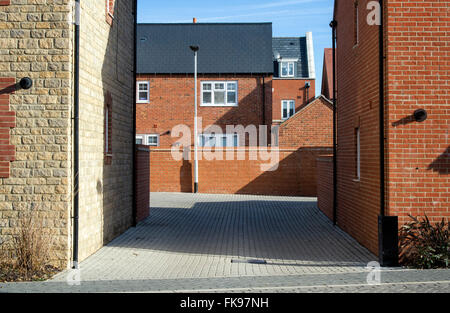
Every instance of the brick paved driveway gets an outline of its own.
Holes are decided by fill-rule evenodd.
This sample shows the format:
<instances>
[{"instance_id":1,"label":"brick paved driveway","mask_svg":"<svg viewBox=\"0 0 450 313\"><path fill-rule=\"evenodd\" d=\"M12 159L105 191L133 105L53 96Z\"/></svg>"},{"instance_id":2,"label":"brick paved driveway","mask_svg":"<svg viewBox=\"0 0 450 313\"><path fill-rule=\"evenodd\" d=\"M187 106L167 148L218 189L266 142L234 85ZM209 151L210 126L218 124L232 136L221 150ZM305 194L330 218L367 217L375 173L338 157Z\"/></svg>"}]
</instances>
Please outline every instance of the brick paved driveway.
<instances>
[{"instance_id":1,"label":"brick paved driveway","mask_svg":"<svg viewBox=\"0 0 450 313\"><path fill-rule=\"evenodd\" d=\"M384 286L367 286L366 279L368 272L366 265L377 258L329 221L317 208L315 198L271 197L236 195L206 195L151 193L151 216L135 228L131 229L80 264L81 286L69 286L66 281L69 273L64 271L49 282L41 283L0 285L0 291L41 291L48 292L71 291L75 292L108 291L223 291L285 292L322 291L413 291L434 291L448 288L450 281L449 271L413 271L398 269L383 269L382 279ZM247 263L256 259L257 264Z\"/></svg>"}]
</instances>

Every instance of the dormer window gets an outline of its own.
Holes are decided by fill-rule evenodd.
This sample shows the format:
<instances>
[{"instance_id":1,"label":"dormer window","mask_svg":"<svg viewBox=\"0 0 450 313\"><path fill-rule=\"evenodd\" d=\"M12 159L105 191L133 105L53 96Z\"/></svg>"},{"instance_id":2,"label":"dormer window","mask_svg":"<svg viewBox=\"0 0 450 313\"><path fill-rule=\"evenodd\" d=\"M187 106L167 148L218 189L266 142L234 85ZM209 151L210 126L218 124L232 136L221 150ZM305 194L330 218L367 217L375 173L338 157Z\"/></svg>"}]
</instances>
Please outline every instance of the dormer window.
<instances>
[{"instance_id":1,"label":"dormer window","mask_svg":"<svg viewBox=\"0 0 450 313\"><path fill-rule=\"evenodd\" d=\"M294 77L294 62L281 62L281 77Z\"/></svg>"}]
</instances>

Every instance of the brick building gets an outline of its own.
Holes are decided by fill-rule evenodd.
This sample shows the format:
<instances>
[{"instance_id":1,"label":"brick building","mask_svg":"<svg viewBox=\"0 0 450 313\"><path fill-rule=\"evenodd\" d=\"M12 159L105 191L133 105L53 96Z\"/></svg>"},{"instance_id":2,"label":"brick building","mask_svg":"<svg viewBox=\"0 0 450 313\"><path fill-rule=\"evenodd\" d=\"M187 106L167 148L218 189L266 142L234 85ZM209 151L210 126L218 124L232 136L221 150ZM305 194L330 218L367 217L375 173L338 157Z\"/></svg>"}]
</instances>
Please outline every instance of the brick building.
<instances>
[{"instance_id":1,"label":"brick building","mask_svg":"<svg viewBox=\"0 0 450 313\"><path fill-rule=\"evenodd\" d=\"M428 215L433 222L449 218L450 200L449 190L450 182L449 138L450 122L450 90L448 86L450 54L448 47L450 43L448 13L448 2L429 0L420 1L396 0L382 1L383 28L374 24L377 20L377 5L365 0L354 1L335 0L334 18L337 23L337 83L338 89L337 108L338 112L337 195L337 224L382 259L386 250L381 247L383 233L379 232L378 217L383 215L397 217L399 226L408 221L407 215ZM382 56L380 52L380 47L384 47Z\"/></svg>"},{"instance_id":2,"label":"brick building","mask_svg":"<svg viewBox=\"0 0 450 313\"><path fill-rule=\"evenodd\" d=\"M304 106L315 98L315 66L312 33L308 32L305 37L275 37L272 44L274 68L272 96L273 97L272 114L272 123L275 125L279 124L288 119L301 109Z\"/></svg>"},{"instance_id":3,"label":"brick building","mask_svg":"<svg viewBox=\"0 0 450 313\"><path fill-rule=\"evenodd\" d=\"M268 119L267 112L271 111L272 66L271 53L272 27L271 23L249 24L224 24L195 23L191 24L138 24L138 32L137 87L139 91L137 101L137 140L149 145L170 148L178 139L171 136L170 132L174 126L182 124L194 128L194 54L189 47L197 44L200 48L198 54L198 117L202 119L203 128L212 125L218 125L224 134L226 125L256 125L266 125ZM226 146L244 146L248 144L245 138L233 138L231 133ZM199 142L209 139L210 131L199 132Z\"/></svg>"},{"instance_id":4,"label":"brick building","mask_svg":"<svg viewBox=\"0 0 450 313\"><path fill-rule=\"evenodd\" d=\"M333 49L329 48L325 48L324 51L323 69L322 72L323 73L321 87L321 93L324 97L328 99L333 100L334 96L333 95Z\"/></svg>"},{"instance_id":5,"label":"brick building","mask_svg":"<svg viewBox=\"0 0 450 313\"><path fill-rule=\"evenodd\" d=\"M272 38L272 27L270 23L211 24L195 22L191 24L138 24L137 123L137 142L152 146L151 153L151 192L193 192L193 156L191 150L193 145L194 103L194 54L190 49L190 45L198 45L198 115L202 120L199 130L199 143L201 155L205 147L225 148L236 155L243 154L244 160L201 159L199 163L200 193L234 193L288 195L316 195L315 158L322 153L329 153L331 137L325 139L319 135L328 132L323 125L331 125L330 111L321 98L307 107L308 99L314 99L315 81L311 34L298 38ZM252 143L247 133L226 133L226 126L258 127L262 125L269 127L288 121L293 117L293 122L279 129L283 137L271 145L280 146L269 151L280 153L276 171L262 171L260 167L268 162L252 159L252 155L261 153L261 140ZM173 127L182 124L191 128L190 146L185 147L186 160L175 160L170 149L180 140L179 136L172 136ZM223 134L218 135L207 129L212 124ZM298 135L300 144L291 140ZM308 93L305 88L306 81L310 86ZM292 117L304 107L304 112ZM282 118L283 104L286 115ZM273 78L274 68L277 82ZM290 102L295 103L291 109ZM323 128L317 127L318 122Z\"/></svg>"},{"instance_id":6,"label":"brick building","mask_svg":"<svg viewBox=\"0 0 450 313\"><path fill-rule=\"evenodd\" d=\"M0 243L7 241L17 229L17 221L25 211L36 211L55 236L53 262L61 267L70 264L70 260L81 261L133 224L133 154L134 136L133 123L134 79L134 45L135 3L125 0L81 1L81 8L78 1L50 1L12 0L0 2L0 229ZM79 224L74 223L78 210ZM78 188L74 183L78 178ZM25 76L31 80L22 80Z\"/></svg>"}]
</instances>

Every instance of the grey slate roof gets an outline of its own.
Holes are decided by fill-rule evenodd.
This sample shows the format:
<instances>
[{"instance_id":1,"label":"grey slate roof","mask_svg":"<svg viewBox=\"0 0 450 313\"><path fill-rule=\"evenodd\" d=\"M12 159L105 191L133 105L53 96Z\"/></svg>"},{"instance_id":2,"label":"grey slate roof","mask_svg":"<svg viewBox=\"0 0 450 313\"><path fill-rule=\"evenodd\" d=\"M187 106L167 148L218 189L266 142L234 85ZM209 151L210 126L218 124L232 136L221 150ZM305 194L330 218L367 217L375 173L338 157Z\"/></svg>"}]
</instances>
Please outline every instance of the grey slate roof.
<instances>
[{"instance_id":1,"label":"grey slate roof","mask_svg":"<svg viewBox=\"0 0 450 313\"><path fill-rule=\"evenodd\" d=\"M309 73L307 55L306 37L274 37L272 41L273 54L274 70L274 77L279 77L278 70L279 72L278 63L275 56L279 53L282 58L294 59L298 59L297 68L295 72L295 77L308 77Z\"/></svg>"},{"instance_id":2,"label":"grey slate roof","mask_svg":"<svg viewBox=\"0 0 450 313\"><path fill-rule=\"evenodd\" d=\"M203 74L238 73L273 73L272 50L272 23L194 23L189 24L137 24L137 74L182 74L194 72L194 53L190 50L189 45L197 45L201 48L198 53L198 72Z\"/></svg>"}]
</instances>

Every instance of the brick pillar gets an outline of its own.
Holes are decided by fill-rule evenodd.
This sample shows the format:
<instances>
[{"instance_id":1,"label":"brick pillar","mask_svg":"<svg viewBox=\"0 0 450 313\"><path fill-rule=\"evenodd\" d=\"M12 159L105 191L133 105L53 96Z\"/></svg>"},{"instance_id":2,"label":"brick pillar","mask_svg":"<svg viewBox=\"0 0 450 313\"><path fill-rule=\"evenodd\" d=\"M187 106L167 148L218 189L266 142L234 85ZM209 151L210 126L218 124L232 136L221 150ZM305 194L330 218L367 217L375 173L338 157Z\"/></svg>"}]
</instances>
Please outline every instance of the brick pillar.
<instances>
[{"instance_id":1,"label":"brick pillar","mask_svg":"<svg viewBox=\"0 0 450 313\"><path fill-rule=\"evenodd\" d=\"M150 196L149 192L150 188L150 149L146 146L142 145L138 145L136 149L136 187L136 206L137 214L136 218L138 223L149 217Z\"/></svg>"},{"instance_id":2,"label":"brick pillar","mask_svg":"<svg viewBox=\"0 0 450 313\"><path fill-rule=\"evenodd\" d=\"M15 92L15 78L0 78L0 178L8 178L10 175L10 162L15 160L15 146L10 144L10 128L16 127L16 119L15 112L10 111L9 104L9 95ZM1 4L5 2L0 2Z\"/></svg>"}]
</instances>

